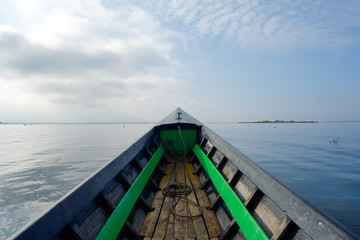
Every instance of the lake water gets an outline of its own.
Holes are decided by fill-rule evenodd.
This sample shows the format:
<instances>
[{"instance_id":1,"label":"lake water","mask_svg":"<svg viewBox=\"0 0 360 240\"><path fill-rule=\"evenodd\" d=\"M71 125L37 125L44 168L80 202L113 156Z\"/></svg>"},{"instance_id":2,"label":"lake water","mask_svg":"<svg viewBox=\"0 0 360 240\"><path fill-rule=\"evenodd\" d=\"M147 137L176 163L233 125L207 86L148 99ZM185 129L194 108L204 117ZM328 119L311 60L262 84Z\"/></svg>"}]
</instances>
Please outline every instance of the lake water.
<instances>
[{"instance_id":1,"label":"lake water","mask_svg":"<svg viewBox=\"0 0 360 240\"><path fill-rule=\"evenodd\" d=\"M31 125L8 124L0 126L0 240L6 239L12 234L50 207L52 204L98 169L121 153L154 125L148 124L36 124ZM246 155L258 165L327 215L345 225L353 232L360 236L360 122L329 123L322 122L309 124L206 124L214 131ZM331 142L339 138L338 142Z\"/></svg>"}]
</instances>

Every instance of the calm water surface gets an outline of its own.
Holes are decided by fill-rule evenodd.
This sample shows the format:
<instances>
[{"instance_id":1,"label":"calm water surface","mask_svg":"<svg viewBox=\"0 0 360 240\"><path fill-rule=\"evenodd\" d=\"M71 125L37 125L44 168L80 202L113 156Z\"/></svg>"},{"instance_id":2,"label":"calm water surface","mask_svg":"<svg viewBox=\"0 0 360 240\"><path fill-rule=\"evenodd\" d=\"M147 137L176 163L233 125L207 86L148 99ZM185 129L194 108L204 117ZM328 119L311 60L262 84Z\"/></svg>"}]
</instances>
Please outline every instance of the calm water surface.
<instances>
[{"instance_id":1,"label":"calm water surface","mask_svg":"<svg viewBox=\"0 0 360 240\"><path fill-rule=\"evenodd\" d=\"M47 209L55 202L98 169L117 156L149 130L153 125L139 124L49 124L34 124L32 125L0 125L0 240L6 239L13 233Z\"/></svg>"},{"instance_id":2,"label":"calm water surface","mask_svg":"<svg viewBox=\"0 0 360 240\"><path fill-rule=\"evenodd\" d=\"M0 125L0 240L6 239L13 233L47 209L56 201L98 169L117 156L154 125L146 124L35 124L33 125ZM257 164L323 212L345 225L360 236L360 123L318 123L316 124L207 124L210 128L229 142ZM336 138L340 138L338 143L328 143Z\"/></svg>"},{"instance_id":3,"label":"calm water surface","mask_svg":"<svg viewBox=\"0 0 360 240\"><path fill-rule=\"evenodd\" d=\"M322 212L341 223L353 232L360 236L360 122L346 122L344 123L285 124L233 124L229 125L223 124L213 124L207 125L247 156L255 163L309 202ZM338 139L338 143L332 143Z\"/></svg>"}]
</instances>

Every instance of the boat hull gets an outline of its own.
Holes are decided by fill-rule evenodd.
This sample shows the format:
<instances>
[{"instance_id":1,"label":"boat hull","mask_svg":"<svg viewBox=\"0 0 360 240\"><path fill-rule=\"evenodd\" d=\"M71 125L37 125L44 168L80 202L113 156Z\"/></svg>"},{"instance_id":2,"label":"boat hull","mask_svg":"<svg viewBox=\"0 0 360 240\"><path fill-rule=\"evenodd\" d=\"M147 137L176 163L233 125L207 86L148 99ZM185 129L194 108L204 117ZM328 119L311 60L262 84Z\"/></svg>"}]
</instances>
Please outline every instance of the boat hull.
<instances>
[{"instance_id":1,"label":"boat hull","mask_svg":"<svg viewBox=\"0 0 360 240\"><path fill-rule=\"evenodd\" d=\"M199 238L244 239L356 239L356 237L340 224L325 216L300 197L260 168L239 151L203 124L179 108L168 116L131 146L118 157L91 176L71 192L58 201L51 209L17 233L11 239L124 239L150 239L156 237L157 225L166 221L162 208L167 200L163 195L163 191L167 184L189 180L192 192L185 195L197 203L202 210L201 219L191 217L185 221L174 221L177 231L167 232L168 226L161 238ZM169 176L169 165L181 167L186 174L181 178ZM184 231L181 222L187 222L187 226L205 226L196 228L201 234L199 235ZM197 212L189 205L183 205L182 210L187 216ZM110 238L107 229L117 229ZM150 173L146 173L146 178L141 177L149 170L149 165L153 165ZM142 191L134 195L134 186ZM154 156L160 153L154 166ZM130 204L123 204L124 201L133 202ZM158 204L161 209L155 209ZM122 215L125 211L129 214ZM177 218L175 213L173 219Z\"/></svg>"}]
</instances>

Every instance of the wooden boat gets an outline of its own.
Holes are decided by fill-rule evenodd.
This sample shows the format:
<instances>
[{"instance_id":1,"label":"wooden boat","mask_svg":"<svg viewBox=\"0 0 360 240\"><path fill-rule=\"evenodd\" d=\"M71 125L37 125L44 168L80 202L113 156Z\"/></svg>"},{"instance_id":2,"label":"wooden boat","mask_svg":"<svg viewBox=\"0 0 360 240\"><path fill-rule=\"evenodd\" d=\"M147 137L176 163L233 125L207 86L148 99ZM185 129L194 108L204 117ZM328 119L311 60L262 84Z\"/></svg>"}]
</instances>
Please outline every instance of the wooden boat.
<instances>
[{"instance_id":1,"label":"wooden boat","mask_svg":"<svg viewBox=\"0 0 360 240\"><path fill-rule=\"evenodd\" d=\"M355 239L356 237L339 225L325 216L253 163L246 157L200 122L179 108L163 120L114 160L94 174L55 204L51 209L14 235L11 239L78 239L200 239L337 239Z\"/></svg>"}]
</instances>

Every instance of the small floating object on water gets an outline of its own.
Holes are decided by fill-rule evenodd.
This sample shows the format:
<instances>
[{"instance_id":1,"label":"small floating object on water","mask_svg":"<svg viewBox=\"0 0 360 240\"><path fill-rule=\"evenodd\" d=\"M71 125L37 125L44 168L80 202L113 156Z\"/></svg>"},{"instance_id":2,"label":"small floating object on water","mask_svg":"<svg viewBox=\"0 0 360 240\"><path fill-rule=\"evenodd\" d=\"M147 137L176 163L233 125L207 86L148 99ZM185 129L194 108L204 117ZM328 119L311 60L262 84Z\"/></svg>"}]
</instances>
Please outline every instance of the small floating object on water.
<instances>
[{"instance_id":1,"label":"small floating object on water","mask_svg":"<svg viewBox=\"0 0 360 240\"><path fill-rule=\"evenodd\" d=\"M339 138L336 138L331 141L329 141L329 143L336 144L340 143L339 142Z\"/></svg>"}]
</instances>

